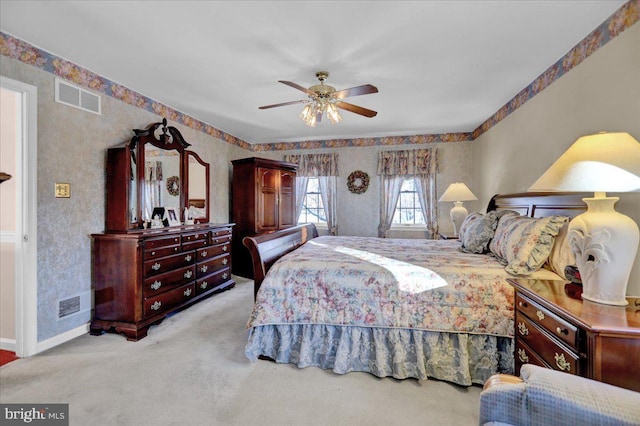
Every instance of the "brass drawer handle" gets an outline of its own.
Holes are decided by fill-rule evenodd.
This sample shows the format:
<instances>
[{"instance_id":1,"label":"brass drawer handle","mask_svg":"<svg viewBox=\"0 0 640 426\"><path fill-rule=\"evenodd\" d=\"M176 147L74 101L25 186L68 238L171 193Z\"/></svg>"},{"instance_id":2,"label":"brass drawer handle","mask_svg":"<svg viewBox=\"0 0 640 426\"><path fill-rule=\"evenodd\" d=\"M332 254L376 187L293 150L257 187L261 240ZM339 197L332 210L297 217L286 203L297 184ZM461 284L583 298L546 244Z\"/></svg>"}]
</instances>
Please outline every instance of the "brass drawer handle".
<instances>
[{"instance_id":1,"label":"brass drawer handle","mask_svg":"<svg viewBox=\"0 0 640 426\"><path fill-rule=\"evenodd\" d=\"M518 356L520 361L524 363L528 363L529 362L529 358L526 353L524 349L520 348L519 350L518 348Z\"/></svg>"},{"instance_id":2,"label":"brass drawer handle","mask_svg":"<svg viewBox=\"0 0 640 426\"><path fill-rule=\"evenodd\" d=\"M222 250L225 252L229 251L228 250L228 246L226 245L224 246L223 246Z\"/></svg>"},{"instance_id":3,"label":"brass drawer handle","mask_svg":"<svg viewBox=\"0 0 640 426\"><path fill-rule=\"evenodd\" d=\"M539 310L537 310L536 313L537 316L540 321L544 320L545 316L543 312Z\"/></svg>"},{"instance_id":4,"label":"brass drawer handle","mask_svg":"<svg viewBox=\"0 0 640 426\"><path fill-rule=\"evenodd\" d=\"M152 256L156 254L155 250L154 252L153 250L151 253Z\"/></svg>"},{"instance_id":5,"label":"brass drawer handle","mask_svg":"<svg viewBox=\"0 0 640 426\"><path fill-rule=\"evenodd\" d=\"M208 270L208 266L207 265L203 265L201 268L201 272L205 273Z\"/></svg>"},{"instance_id":6,"label":"brass drawer handle","mask_svg":"<svg viewBox=\"0 0 640 426\"><path fill-rule=\"evenodd\" d=\"M203 289L206 289L208 285L209 284L205 281L203 282L202 282L200 286L202 290Z\"/></svg>"},{"instance_id":7,"label":"brass drawer handle","mask_svg":"<svg viewBox=\"0 0 640 426\"><path fill-rule=\"evenodd\" d=\"M523 307L528 307L528 304L525 302L520 301L518 304L518 306L522 308Z\"/></svg>"},{"instance_id":8,"label":"brass drawer handle","mask_svg":"<svg viewBox=\"0 0 640 426\"><path fill-rule=\"evenodd\" d=\"M207 251L202 251L202 256L205 257L207 256Z\"/></svg>"},{"instance_id":9,"label":"brass drawer handle","mask_svg":"<svg viewBox=\"0 0 640 426\"><path fill-rule=\"evenodd\" d=\"M227 265L228 263L228 259L224 258L226 259L223 259L222 263L223 265Z\"/></svg>"},{"instance_id":10,"label":"brass drawer handle","mask_svg":"<svg viewBox=\"0 0 640 426\"><path fill-rule=\"evenodd\" d=\"M153 266L152 264L152 269L155 271L159 270L161 268L161 264L160 264L156 262Z\"/></svg>"},{"instance_id":11,"label":"brass drawer handle","mask_svg":"<svg viewBox=\"0 0 640 426\"><path fill-rule=\"evenodd\" d=\"M151 288L154 290L158 290L161 286L162 285L161 281L157 281L156 279L152 285L151 283Z\"/></svg>"},{"instance_id":12,"label":"brass drawer handle","mask_svg":"<svg viewBox=\"0 0 640 426\"><path fill-rule=\"evenodd\" d=\"M156 301L151 305L151 309L156 311L159 310L162 304L161 301Z\"/></svg>"},{"instance_id":13,"label":"brass drawer handle","mask_svg":"<svg viewBox=\"0 0 640 426\"><path fill-rule=\"evenodd\" d=\"M563 329L559 327L558 328L557 326L556 331L558 334L563 334L568 335L568 331L565 327L565 329Z\"/></svg>"},{"instance_id":14,"label":"brass drawer handle","mask_svg":"<svg viewBox=\"0 0 640 426\"><path fill-rule=\"evenodd\" d=\"M174 250L176 253L179 249L179 247L175 247Z\"/></svg>"},{"instance_id":15,"label":"brass drawer handle","mask_svg":"<svg viewBox=\"0 0 640 426\"><path fill-rule=\"evenodd\" d=\"M190 288L189 288L185 290L183 294L184 294L184 296L188 297L190 296L192 291L191 290Z\"/></svg>"},{"instance_id":16,"label":"brass drawer handle","mask_svg":"<svg viewBox=\"0 0 640 426\"><path fill-rule=\"evenodd\" d=\"M185 255L185 261L189 262L189 260L190 262L192 258L191 255L187 255L186 257Z\"/></svg>"},{"instance_id":17,"label":"brass drawer handle","mask_svg":"<svg viewBox=\"0 0 640 426\"><path fill-rule=\"evenodd\" d=\"M224 278L222 279L227 279L228 277L228 273L225 272L222 277Z\"/></svg>"},{"instance_id":18,"label":"brass drawer handle","mask_svg":"<svg viewBox=\"0 0 640 426\"><path fill-rule=\"evenodd\" d=\"M554 357L556 364L556 365L561 371L565 371L569 372L571 367L570 363L565 360L564 354L561 354L555 353Z\"/></svg>"},{"instance_id":19,"label":"brass drawer handle","mask_svg":"<svg viewBox=\"0 0 640 426\"><path fill-rule=\"evenodd\" d=\"M191 278L192 274L192 272L193 271L189 270L184 273L184 277L188 279L189 278Z\"/></svg>"},{"instance_id":20,"label":"brass drawer handle","mask_svg":"<svg viewBox=\"0 0 640 426\"><path fill-rule=\"evenodd\" d=\"M526 323L521 322L519 323L518 324L518 329L521 335L526 336L529 334L529 331L525 324Z\"/></svg>"}]
</instances>

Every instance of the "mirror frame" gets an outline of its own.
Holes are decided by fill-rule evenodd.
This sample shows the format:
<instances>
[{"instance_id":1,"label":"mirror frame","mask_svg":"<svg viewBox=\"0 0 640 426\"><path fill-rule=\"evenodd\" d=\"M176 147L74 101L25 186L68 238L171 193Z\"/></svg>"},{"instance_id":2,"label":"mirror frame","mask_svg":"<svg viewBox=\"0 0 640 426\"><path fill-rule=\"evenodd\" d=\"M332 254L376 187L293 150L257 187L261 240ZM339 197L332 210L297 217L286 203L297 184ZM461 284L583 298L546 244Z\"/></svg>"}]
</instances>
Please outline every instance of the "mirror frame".
<instances>
[{"instance_id":1,"label":"mirror frame","mask_svg":"<svg viewBox=\"0 0 640 426\"><path fill-rule=\"evenodd\" d=\"M145 160L145 145L150 144L160 149L167 150L177 150L180 156L180 192L179 196L180 214L182 215L187 198L185 196L185 175L187 175L185 164L185 149L191 145L185 141L178 129L172 126L167 126L167 121L165 117L161 122L153 123L143 130L139 129L134 129L135 136L131 140L130 145L130 149L136 152L137 158L137 178L138 182L137 191L137 228L144 228L144 221L142 209L142 194L144 194ZM159 129L160 134L156 135ZM131 225L136 225L132 221Z\"/></svg>"},{"instance_id":2,"label":"mirror frame","mask_svg":"<svg viewBox=\"0 0 640 426\"><path fill-rule=\"evenodd\" d=\"M183 171L185 170L183 182L183 191L185 194L185 207L189 207L189 156L193 156L196 161L205 168L205 202L204 206L205 216L198 218L194 218L195 223L209 223L210 197L210 165L201 159L199 155L193 151L185 151Z\"/></svg>"}]
</instances>

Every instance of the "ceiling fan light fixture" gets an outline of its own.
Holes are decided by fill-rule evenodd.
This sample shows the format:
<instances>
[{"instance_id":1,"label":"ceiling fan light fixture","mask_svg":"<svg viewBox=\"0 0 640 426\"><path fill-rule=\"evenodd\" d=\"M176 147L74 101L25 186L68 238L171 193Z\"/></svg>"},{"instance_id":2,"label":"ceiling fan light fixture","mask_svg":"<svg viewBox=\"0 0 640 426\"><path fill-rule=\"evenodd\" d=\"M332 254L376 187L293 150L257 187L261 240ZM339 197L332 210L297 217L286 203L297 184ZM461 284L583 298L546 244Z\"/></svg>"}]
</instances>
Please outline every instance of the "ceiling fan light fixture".
<instances>
[{"instance_id":1,"label":"ceiling fan light fixture","mask_svg":"<svg viewBox=\"0 0 640 426\"><path fill-rule=\"evenodd\" d=\"M326 114L329 118L332 124L336 124L342 121L343 119L338 110L336 106L332 103L328 103L327 105Z\"/></svg>"}]
</instances>

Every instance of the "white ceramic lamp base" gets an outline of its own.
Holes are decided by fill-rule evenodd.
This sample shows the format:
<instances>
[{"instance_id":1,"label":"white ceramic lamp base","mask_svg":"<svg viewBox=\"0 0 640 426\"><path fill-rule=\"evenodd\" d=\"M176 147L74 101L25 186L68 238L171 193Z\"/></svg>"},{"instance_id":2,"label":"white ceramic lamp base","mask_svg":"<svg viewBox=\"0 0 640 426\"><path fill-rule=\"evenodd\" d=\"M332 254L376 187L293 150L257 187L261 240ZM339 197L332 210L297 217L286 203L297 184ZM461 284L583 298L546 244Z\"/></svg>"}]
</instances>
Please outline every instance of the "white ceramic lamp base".
<instances>
[{"instance_id":1,"label":"white ceramic lamp base","mask_svg":"<svg viewBox=\"0 0 640 426\"><path fill-rule=\"evenodd\" d=\"M583 198L588 207L586 212L574 218L570 223L568 229L568 237L571 248L576 258L577 266L581 276L583 289L582 298L591 301L604 304L623 306L627 304L626 295L627 284L638 248L639 238L639 229L635 222L630 218L614 210L614 204L620 199L616 197Z\"/></svg>"},{"instance_id":2,"label":"white ceramic lamp base","mask_svg":"<svg viewBox=\"0 0 640 426\"><path fill-rule=\"evenodd\" d=\"M463 201L456 201L454 206L450 212L450 217L453 224L454 230L454 236L459 236L459 231L464 220L468 216L468 211L463 205Z\"/></svg>"}]
</instances>

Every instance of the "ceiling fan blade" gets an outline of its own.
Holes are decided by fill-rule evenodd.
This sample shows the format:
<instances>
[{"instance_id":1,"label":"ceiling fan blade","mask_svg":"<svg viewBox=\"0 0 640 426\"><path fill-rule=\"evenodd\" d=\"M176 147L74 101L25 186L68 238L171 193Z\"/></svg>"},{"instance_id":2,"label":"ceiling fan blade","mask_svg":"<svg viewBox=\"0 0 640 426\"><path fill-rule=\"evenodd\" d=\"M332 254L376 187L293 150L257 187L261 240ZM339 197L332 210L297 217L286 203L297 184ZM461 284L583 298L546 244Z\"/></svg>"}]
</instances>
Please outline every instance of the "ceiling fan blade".
<instances>
[{"instance_id":1,"label":"ceiling fan blade","mask_svg":"<svg viewBox=\"0 0 640 426\"><path fill-rule=\"evenodd\" d=\"M263 106L260 106L259 109L267 109L277 107L302 103L308 102L308 100L296 100L298 101L293 101L275 104Z\"/></svg>"},{"instance_id":2,"label":"ceiling fan blade","mask_svg":"<svg viewBox=\"0 0 640 426\"><path fill-rule=\"evenodd\" d=\"M368 109L355 105L341 101L334 103L336 107L361 115L371 118L376 116L378 112Z\"/></svg>"},{"instance_id":3,"label":"ceiling fan blade","mask_svg":"<svg viewBox=\"0 0 640 426\"><path fill-rule=\"evenodd\" d=\"M378 88L370 84L369 84L359 86L337 91L332 95L338 99L342 99L348 97L363 95L367 94L378 93Z\"/></svg>"},{"instance_id":4,"label":"ceiling fan blade","mask_svg":"<svg viewBox=\"0 0 640 426\"><path fill-rule=\"evenodd\" d=\"M287 85L303 92L310 96L315 96L315 93L304 87L292 82L288 81L279 80L280 83Z\"/></svg>"}]
</instances>

